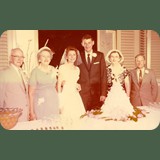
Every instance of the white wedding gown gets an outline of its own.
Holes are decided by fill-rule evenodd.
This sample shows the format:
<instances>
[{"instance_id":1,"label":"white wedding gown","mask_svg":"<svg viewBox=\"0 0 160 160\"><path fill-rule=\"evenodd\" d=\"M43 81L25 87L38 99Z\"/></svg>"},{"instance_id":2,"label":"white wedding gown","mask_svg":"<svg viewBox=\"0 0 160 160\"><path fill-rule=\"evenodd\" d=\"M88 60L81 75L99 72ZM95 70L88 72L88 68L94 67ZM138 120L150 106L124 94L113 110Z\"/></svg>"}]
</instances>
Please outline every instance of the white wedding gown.
<instances>
[{"instance_id":1,"label":"white wedding gown","mask_svg":"<svg viewBox=\"0 0 160 160\"><path fill-rule=\"evenodd\" d=\"M72 70L68 64L64 64L60 66L59 70L59 74L61 81L64 81L64 85L63 86L62 91L60 94L60 108L62 113L61 113L63 117L74 119L76 118L80 118L81 115L85 114L85 109L81 98L79 92L76 87L77 87L77 82L79 78L79 74L80 72L78 67L72 68Z\"/></svg>"},{"instance_id":2,"label":"white wedding gown","mask_svg":"<svg viewBox=\"0 0 160 160\"><path fill-rule=\"evenodd\" d=\"M101 109L103 110L102 116L115 120L123 120L128 118L126 117L133 116L134 109L129 100L129 98L122 87L119 81L113 81L113 87L112 85L110 92L109 90L108 96L105 101L104 104Z\"/></svg>"}]
</instances>

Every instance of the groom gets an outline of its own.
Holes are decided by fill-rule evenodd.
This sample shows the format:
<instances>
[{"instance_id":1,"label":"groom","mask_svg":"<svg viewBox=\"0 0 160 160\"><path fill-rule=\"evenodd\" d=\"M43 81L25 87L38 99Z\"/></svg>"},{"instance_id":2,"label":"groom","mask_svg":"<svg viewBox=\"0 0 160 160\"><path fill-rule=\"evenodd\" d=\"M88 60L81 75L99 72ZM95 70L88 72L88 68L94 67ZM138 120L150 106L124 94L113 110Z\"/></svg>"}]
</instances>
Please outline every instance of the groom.
<instances>
[{"instance_id":1,"label":"groom","mask_svg":"<svg viewBox=\"0 0 160 160\"><path fill-rule=\"evenodd\" d=\"M93 50L94 41L92 37L92 36L87 34L82 37L82 41L81 43L84 48L84 49L80 54L82 59L82 63L79 65L80 71L80 75L79 82L81 86L81 89L80 94L85 107L86 111L89 111L93 109L99 109L102 107L101 106L105 100L107 93L106 71L106 64L105 62L103 53L96 51Z\"/></svg>"}]
</instances>

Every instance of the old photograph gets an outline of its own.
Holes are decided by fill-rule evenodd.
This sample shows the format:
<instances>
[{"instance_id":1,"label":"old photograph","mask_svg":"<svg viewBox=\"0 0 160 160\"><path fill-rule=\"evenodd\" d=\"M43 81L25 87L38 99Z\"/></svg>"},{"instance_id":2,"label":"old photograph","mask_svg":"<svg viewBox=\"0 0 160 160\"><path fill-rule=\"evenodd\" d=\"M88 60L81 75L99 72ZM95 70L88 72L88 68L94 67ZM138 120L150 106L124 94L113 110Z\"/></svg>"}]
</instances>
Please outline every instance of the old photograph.
<instances>
[{"instance_id":1,"label":"old photograph","mask_svg":"<svg viewBox=\"0 0 160 160\"><path fill-rule=\"evenodd\" d=\"M158 128L160 120L160 34L153 30L5 30L0 37L0 122L3 128L9 130L152 130Z\"/></svg>"}]
</instances>

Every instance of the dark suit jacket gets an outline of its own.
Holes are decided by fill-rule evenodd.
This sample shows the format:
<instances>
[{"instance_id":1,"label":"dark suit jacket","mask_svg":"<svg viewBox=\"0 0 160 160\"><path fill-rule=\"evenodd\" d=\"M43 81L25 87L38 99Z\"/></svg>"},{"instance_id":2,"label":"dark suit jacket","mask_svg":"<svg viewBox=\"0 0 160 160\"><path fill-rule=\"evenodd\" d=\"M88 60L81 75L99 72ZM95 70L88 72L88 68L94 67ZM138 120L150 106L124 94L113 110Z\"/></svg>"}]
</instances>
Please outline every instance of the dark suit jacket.
<instances>
[{"instance_id":1,"label":"dark suit jacket","mask_svg":"<svg viewBox=\"0 0 160 160\"><path fill-rule=\"evenodd\" d=\"M131 102L133 106L149 105L150 101L151 103L155 102L158 94L158 84L156 80L155 74L154 74L153 70L149 69L146 68L145 70L145 74L144 74L141 86L139 86L137 74L137 70L135 69L130 72L131 87L130 98Z\"/></svg>"},{"instance_id":2,"label":"dark suit jacket","mask_svg":"<svg viewBox=\"0 0 160 160\"><path fill-rule=\"evenodd\" d=\"M104 58L104 54L100 52L96 51L93 52L96 53L96 57L92 57L92 61L91 65L90 70L87 68L87 64L84 51L80 53L82 60L82 64L79 65L80 71L80 76L79 81L82 90L80 92L84 105L86 108L86 110L95 109L95 107L99 107L103 104L100 104L100 96L106 96L107 94L107 90L106 71L106 64ZM91 105L93 106L89 106L89 108L86 106Z\"/></svg>"}]
</instances>

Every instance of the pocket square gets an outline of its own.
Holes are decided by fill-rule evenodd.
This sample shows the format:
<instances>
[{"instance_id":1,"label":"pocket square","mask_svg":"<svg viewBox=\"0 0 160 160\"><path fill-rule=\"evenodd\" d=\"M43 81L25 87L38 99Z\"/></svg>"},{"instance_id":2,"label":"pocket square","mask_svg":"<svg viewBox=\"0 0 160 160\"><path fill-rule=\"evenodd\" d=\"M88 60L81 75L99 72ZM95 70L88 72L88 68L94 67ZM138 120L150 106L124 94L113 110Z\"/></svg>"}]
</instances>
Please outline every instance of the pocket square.
<instances>
[{"instance_id":1,"label":"pocket square","mask_svg":"<svg viewBox=\"0 0 160 160\"><path fill-rule=\"evenodd\" d=\"M94 64L99 64L101 62L94 62Z\"/></svg>"}]
</instances>

